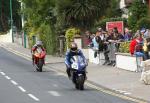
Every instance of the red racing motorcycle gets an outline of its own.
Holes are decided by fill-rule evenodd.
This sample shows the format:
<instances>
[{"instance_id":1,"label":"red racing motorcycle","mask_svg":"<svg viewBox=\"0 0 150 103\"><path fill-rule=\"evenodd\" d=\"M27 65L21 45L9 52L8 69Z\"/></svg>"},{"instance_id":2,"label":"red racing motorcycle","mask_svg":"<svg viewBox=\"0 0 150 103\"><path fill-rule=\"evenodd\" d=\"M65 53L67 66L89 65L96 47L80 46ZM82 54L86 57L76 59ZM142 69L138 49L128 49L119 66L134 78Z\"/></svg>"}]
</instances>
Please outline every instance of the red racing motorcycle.
<instances>
[{"instance_id":1,"label":"red racing motorcycle","mask_svg":"<svg viewBox=\"0 0 150 103\"><path fill-rule=\"evenodd\" d=\"M41 49L42 48L36 48L38 49L34 52L33 57L34 55L33 59L34 57L34 62L36 70L37 71L42 72L43 65L45 64L45 60L46 52Z\"/></svg>"}]
</instances>

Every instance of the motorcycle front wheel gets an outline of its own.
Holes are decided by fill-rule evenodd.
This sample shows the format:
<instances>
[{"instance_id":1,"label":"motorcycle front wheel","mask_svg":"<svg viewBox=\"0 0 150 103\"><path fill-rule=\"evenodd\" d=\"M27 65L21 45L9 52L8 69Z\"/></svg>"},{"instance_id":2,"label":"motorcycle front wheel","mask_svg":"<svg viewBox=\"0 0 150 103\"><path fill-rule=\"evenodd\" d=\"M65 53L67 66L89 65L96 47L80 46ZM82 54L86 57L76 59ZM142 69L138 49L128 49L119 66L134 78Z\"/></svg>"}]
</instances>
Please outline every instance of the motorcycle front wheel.
<instances>
[{"instance_id":1,"label":"motorcycle front wheel","mask_svg":"<svg viewBox=\"0 0 150 103\"><path fill-rule=\"evenodd\" d=\"M38 68L40 73L41 71L42 73L42 69L44 62L44 60L43 59L39 59Z\"/></svg>"},{"instance_id":2,"label":"motorcycle front wheel","mask_svg":"<svg viewBox=\"0 0 150 103\"><path fill-rule=\"evenodd\" d=\"M84 90L84 82L85 80L83 75L79 76L77 81L78 81L76 85L79 90Z\"/></svg>"}]
</instances>

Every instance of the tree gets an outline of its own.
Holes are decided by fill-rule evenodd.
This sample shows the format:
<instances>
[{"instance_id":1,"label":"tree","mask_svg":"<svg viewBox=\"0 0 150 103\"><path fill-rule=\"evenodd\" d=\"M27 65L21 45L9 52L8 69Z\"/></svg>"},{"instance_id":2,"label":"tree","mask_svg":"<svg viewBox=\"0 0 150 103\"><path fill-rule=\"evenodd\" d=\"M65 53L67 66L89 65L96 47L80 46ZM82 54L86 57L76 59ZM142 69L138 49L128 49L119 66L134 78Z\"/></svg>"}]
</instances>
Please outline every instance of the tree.
<instances>
[{"instance_id":1,"label":"tree","mask_svg":"<svg viewBox=\"0 0 150 103\"><path fill-rule=\"evenodd\" d=\"M0 0L0 32L5 32L9 30L10 24L9 26L10 22L10 0ZM17 0L12 0L12 6L13 18L13 22L14 26L15 26L20 29L21 27L21 19L19 14L20 4Z\"/></svg>"},{"instance_id":2,"label":"tree","mask_svg":"<svg viewBox=\"0 0 150 103\"><path fill-rule=\"evenodd\" d=\"M105 0L61 0L61 3L60 0L23 0L23 1L25 5L25 9L21 12L24 12L25 16L27 22L25 28L27 29L26 30L30 36L37 34L38 37L39 35L39 38L43 39L45 47L46 45L48 50L48 52L51 54L56 52L57 46L56 37L57 39L58 34L63 33L61 32L65 33L66 28L72 27L76 27L82 29L87 29L93 26L95 21L99 19L100 17L104 15L105 11L104 7L105 8L107 8L109 0L103 1Z\"/></svg>"},{"instance_id":3,"label":"tree","mask_svg":"<svg viewBox=\"0 0 150 103\"><path fill-rule=\"evenodd\" d=\"M131 29L131 30L136 31L137 27L136 29L137 25L136 27L138 21L142 18L147 16L147 9L148 11L147 6L145 3L144 4L142 0L134 0L134 1L129 10L129 15L130 13L128 20L128 24Z\"/></svg>"},{"instance_id":4,"label":"tree","mask_svg":"<svg viewBox=\"0 0 150 103\"><path fill-rule=\"evenodd\" d=\"M120 4L120 0L110 0L109 4L109 8L105 8L107 9L106 13L106 17L110 18L119 17L120 17L122 13L121 12L119 5Z\"/></svg>"},{"instance_id":5,"label":"tree","mask_svg":"<svg viewBox=\"0 0 150 103\"><path fill-rule=\"evenodd\" d=\"M21 12L24 12L26 20L25 29L30 38L31 39L33 35L35 35L44 42L44 44L47 50L48 54L54 54L56 51L56 43L57 45L56 38L55 27L54 25L56 21L55 12L55 0L24 0L23 1L25 5L25 9Z\"/></svg>"},{"instance_id":6,"label":"tree","mask_svg":"<svg viewBox=\"0 0 150 103\"><path fill-rule=\"evenodd\" d=\"M74 27L82 28L87 29L93 26L94 22L99 19L99 18L105 14L105 10L108 6L108 4L110 0L104 0L106 1L102 0L62 0L61 4L58 0L57 0L58 6L58 12L61 18L60 22L61 21L62 21L68 25ZM65 3L65 4L63 3L64 1Z\"/></svg>"}]
</instances>

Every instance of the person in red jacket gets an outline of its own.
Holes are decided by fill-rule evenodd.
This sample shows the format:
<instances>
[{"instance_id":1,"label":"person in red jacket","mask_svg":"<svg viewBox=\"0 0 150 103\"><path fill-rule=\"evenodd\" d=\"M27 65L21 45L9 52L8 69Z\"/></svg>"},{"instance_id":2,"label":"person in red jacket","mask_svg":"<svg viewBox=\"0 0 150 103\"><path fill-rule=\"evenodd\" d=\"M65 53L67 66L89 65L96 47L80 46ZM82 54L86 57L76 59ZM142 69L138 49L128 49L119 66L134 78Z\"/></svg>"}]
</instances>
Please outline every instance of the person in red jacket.
<instances>
[{"instance_id":1,"label":"person in red jacket","mask_svg":"<svg viewBox=\"0 0 150 103\"><path fill-rule=\"evenodd\" d=\"M143 39L142 37L139 33L138 36L137 34L131 42L130 45L130 53L131 55L135 55L136 52L141 52L142 54L143 50L143 45L142 47Z\"/></svg>"}]
</instances>

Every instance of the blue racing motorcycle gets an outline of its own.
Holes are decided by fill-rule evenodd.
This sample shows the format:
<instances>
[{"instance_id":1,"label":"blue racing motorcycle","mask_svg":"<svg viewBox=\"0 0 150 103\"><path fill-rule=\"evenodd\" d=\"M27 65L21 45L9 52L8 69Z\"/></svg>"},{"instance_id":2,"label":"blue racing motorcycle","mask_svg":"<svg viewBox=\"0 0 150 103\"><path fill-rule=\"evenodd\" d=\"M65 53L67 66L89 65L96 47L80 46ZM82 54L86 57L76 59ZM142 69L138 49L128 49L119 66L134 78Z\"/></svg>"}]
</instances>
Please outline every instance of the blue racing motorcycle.
<instances>
[{"instance_id":1,"label":"blue racing motorcycle","mask_svg":"<svg viewBox=\"0 0 150 103\"><path fill-rule=\"evenodd\" d=\"M82 57L77 55L78 56L73 56L71 59L72 64L71 65L71 72L70 70L71 75L71 79L74 84L75 84L75 88L80 90L84 90L84 83L86 79L86 67L87 65Z\"/></svg>"}]
</instances>

